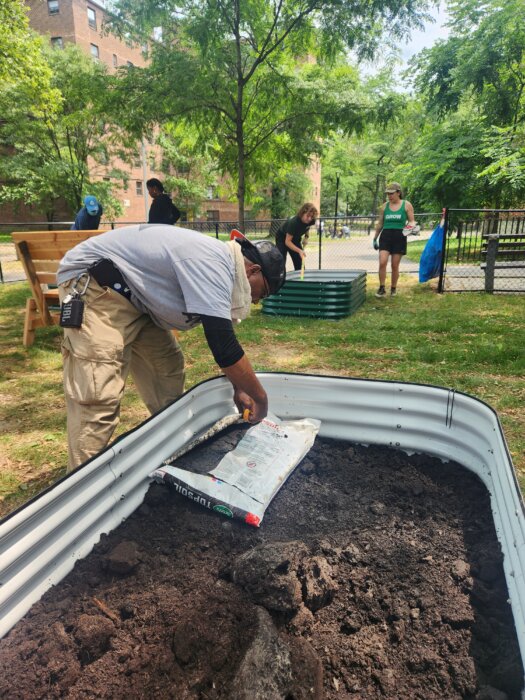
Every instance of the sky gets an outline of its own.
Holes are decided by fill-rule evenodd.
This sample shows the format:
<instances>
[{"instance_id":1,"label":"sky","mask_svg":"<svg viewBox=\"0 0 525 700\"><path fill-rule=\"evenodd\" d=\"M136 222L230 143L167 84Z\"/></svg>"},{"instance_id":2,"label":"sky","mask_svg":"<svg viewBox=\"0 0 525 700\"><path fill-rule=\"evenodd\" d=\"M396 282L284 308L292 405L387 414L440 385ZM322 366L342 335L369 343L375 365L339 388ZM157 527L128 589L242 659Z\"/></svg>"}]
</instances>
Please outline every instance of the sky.
<instances>
[{"instance_id":1,"label":"sky","mask_svg":"<svg viewBox=\"0 0 525 700\"><path fill-rule=\"evenodd\" d=\"M413 31L411 38L404 46L401 46L402 52L402 57L405 63L415 54L423 49L431 46L438 39L445 39L448 35L448 30L444 25L448 19L445 7L441 4L439 9L435 8L429 13L435 18L435 23L427 23L423 31Z\"/></svg>"}]
</instances>

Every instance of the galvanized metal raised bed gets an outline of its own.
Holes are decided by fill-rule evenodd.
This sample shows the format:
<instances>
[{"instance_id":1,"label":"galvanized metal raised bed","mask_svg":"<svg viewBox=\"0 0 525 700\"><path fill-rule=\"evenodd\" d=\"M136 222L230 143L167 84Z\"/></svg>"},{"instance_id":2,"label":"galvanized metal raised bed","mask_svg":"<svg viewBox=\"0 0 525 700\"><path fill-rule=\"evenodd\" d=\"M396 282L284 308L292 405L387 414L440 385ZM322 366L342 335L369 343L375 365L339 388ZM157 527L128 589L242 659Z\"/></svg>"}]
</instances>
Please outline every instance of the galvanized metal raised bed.
<instances>
[{"instance_id":1,"label":"galvanized metal raised bed","mask_svg":"<svg viewBox=\"0 0 525 700\"><path fill-rule=\"evenodd\" d=\"M525 666L525 509L497 413L491 407L474 397L445 388L414 384L331 377L273 373L260 373L259 377L268 393L272 411L283 418L312 417L322 421L320 435L363 444L378 444L431 455L456 462L477 474L489 491L495 526L504 556L503 565L522 657ZM114 443L100 454L0 523L0 636L5 635L50 586L59 582L73 567L76 560L87 555L101 536L115 528L139 506L150 484L148 474L164 460L216 421L234 410L231 385L225 378L214 378L195 386L171 405Z\"/></svg>"},{"instance_id":2,"label":"galvanized metal raised bed","mask_svg":"<svg viewBox=\"0 0 525 700\"><path fill-rule=\"evenodd\" d=\"M288 273L285 285L275 294L263 300L263 313L271 315L296 316L303 316L326 319L340 319L351 315L363 304L366 294L366 271L360 270L306 270L302 276L300 270Z\"/></svg>"}]
</instances>

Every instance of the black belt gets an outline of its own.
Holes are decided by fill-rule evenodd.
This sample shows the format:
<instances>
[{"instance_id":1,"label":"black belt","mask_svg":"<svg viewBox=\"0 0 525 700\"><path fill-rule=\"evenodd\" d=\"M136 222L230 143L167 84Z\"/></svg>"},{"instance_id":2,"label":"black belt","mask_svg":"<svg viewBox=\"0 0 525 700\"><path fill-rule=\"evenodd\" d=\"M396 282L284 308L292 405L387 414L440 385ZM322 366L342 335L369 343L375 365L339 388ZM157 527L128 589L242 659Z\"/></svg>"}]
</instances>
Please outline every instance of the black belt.
<instances>
[{"instance_id":1,"label":"black belt","mask_svg":"<svg viewBox=\"0 0 525 700\"><path fill-rule=\"evenodd\" d=\"M122 274L110 259L101 259L88 269L89 274L93 277L100 286L109 287L129 300L131 296L131 292Z\"/></svg>"}]
</instances>

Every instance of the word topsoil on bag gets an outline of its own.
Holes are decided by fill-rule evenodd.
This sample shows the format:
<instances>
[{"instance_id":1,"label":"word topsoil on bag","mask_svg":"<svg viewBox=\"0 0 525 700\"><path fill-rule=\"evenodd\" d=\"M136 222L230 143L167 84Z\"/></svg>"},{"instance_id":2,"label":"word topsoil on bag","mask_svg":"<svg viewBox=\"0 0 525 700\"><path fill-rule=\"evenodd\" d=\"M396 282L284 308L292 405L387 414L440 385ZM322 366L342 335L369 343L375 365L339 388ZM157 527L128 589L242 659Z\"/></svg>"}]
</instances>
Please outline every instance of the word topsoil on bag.
<instances>
[{"instance_id":1,"label":"word topsoil on bag","mask_svg":"<svg viewBox=\"0 0 525 700\"><path fill-rule=\"evenodd\" d=\"M206 507L228 516L241 519L247 523L258 527L269 504L294 469L312 447L320 427L320 420L304 418L285 422L270 413L264 420L249 429L234 449L225 455L214 469L206 474L193 473L172 465L163 465L150 474L153 479L172 485L179 493Z\"/></svg>"}]
</instances>

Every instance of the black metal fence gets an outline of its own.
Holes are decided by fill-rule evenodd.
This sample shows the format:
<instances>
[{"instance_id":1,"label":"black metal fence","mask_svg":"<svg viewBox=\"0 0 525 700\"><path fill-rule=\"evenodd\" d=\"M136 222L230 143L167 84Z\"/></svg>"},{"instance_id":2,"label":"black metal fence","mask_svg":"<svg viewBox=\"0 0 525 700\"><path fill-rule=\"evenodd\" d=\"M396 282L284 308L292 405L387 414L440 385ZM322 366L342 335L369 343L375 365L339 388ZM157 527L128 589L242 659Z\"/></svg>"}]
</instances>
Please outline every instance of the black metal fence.
<instances>
[{"instance_id":1,"label":"black metal fence","mask_svg":"<svg viewBox=\"0 0 525 700\"><path fill-rule=\"evenodd\" d=\"M477 210L449 209L446 218L446 234L444 239L442 271L439 283L439 291L484 291L490 293L525 293L525 210Z\"/></svg>"},{"instance_id":2,"label":"black metal fence","mask_svg":"<svg viewBox=\"0 0 525 700\"><path fill-rule=\"evenodd\" d=\"M439 291L477 291L517 293L525 291L525 210L475 210L449 209L446 214ZM306 248L306 267L310 269L354 269L365 270L370 274L377 274L378 256L372 245L376 219L372 216L321 217L312 228ZM6 234L0 244L0 282L20 281L26 278L8 234L16 230L68 230L73 222L23 222L15 224L0 224L0 234ZM401 273L417 274L419 270L419 259L427 241L441 218L441 213L416 213L422 231L418 237L409 237L407 255L402 258ZM229 239L231 230L240 228L238 221L206 221L202 222L181 222L177 224L223 240ZM265 238L274 239L276 232L285 219L246 220L242 231L252 239ZM110 222L101 224L106 227L125 226L141 222Z\"/></svg>"},{"instance_id":3,"label":"black metal fence","mask_svg":"<svg viewBox=\"0 0 525 700\"><path fill-rule=\"evenodd\" d=\"M376 220L375 216L341 216L339 217L322 217L312 226L306 248L306 267L310 269L356 269L365 270L371 274L377 273L378 265L378 256L372 245ZM423 241L428 238L441 215L434 213L422 213L415 216L421 227L421 235L417 238L409 238L408 253L402 260L401 271L406 273L417 274L419 265L419 258L423 245ZM17 260L13 244L8 240L0 243L0 281L7 282L25 279L21 265ZM183 226L223 240L229 239L231 230L240 228L238 221L196 221L194 222L179 222L178 226ZM276 232L287 219L259 219L246 221L242 232L252 239L267 238L274 240ZM0 224L0 233L9 233L16 230L60 230L69 229L72 222L34 222L36 223ZM112 227L129 225L141 222L110 222L102 222L102 227ZM288 268L291 269L291 261L288 259Z\"/></svg>"}]
</instances>

